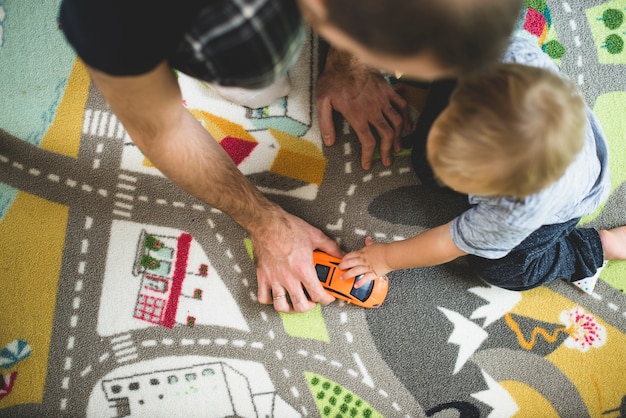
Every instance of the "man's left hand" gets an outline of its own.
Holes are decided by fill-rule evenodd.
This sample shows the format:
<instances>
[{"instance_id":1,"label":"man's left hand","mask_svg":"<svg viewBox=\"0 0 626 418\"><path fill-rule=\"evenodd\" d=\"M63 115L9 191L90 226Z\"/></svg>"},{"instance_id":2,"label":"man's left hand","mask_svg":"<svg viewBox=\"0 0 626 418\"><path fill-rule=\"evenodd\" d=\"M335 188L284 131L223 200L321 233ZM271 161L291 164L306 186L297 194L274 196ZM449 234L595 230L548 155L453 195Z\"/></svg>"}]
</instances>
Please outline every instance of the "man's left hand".
<instances>
[{"instance_id":1,"label":"man's left hand","mask_svg":"<svg viewBox=\"0 0 626 418\"><path fill-rule=\"evenodd\" d=\"M358 137L362 147L361 161L362 169L370 170L376 146L376 139L373 132L374 129L380 139L380 152L383 165L390 166L393 162L392 152L401 152L400 136L402 131L411 129L407 102L392 88L379 71L371 69L345 53L331 49L328 54L325 70L318 78L316 104L318 109L320 126L324 143L328 146L334 145L336 137L332 114L333 109L339 112L352 127Z\"/></svg>"}]
</instances>

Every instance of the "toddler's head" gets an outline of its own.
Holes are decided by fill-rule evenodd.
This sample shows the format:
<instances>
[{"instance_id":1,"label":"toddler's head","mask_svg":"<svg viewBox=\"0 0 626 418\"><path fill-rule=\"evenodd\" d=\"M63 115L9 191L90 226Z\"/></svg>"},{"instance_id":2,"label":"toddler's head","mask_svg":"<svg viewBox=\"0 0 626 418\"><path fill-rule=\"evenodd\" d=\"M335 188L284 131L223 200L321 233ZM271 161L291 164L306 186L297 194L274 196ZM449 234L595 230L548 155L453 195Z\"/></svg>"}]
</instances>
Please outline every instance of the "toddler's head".
<instances>
[{"instance_id":1,"label":"toddler's head","mask_svg":"<svg viewBox=\"0 0 626 418\"><path fill-rule=\"evenodd\" d=\"M582 98L572 82L548 70L516 64L498 63L478 73L461 78L448 106L434 123L428 138L427 156L437 178L452 189L469 194L488 196L509 196L521 198L540 191L560 178L582 148L587 121L586 108Z\"/></svg>"}]
</instances>

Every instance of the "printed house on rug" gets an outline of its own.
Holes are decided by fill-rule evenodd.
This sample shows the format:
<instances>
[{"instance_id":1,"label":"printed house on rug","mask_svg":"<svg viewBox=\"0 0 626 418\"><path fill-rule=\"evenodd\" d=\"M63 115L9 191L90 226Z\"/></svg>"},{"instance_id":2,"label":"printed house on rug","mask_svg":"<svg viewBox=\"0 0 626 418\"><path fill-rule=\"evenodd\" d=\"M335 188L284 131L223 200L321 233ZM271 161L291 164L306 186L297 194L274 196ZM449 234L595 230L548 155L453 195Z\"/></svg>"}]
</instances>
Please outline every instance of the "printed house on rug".
<instances>
[{"instance_id":1,"label":"printed house on rug","mask_svg":"<svg viewBox=\"0 0 626 418\"><path fill-rule=\"evenodd\" d=\"M109 254L107 261L107 270L99 318L99 333L104 336L159 325L170 329L179 323L192 327L196 324L226 326L238 329L248 329L238 309L233 308L236 304L209 260L202 247L189 233L175 229L158 227L147 228L142 224L124 221L114 222L112 230L113 240L121 242L127 250ZM217 305L231 312L226 321L213 314ZM114 292L116 288L125 289L121 292Z\"/></svg>"},{"instance_id":2,"label":"printed house on rug","mask_svg":"<svg viewBox=\"0 0 626 418\"><path fill-rule=\"evenodd\" d=\"M176 320L176 314L187 272L187 268L190 246L192 238L189 234L183 233L177 238L150 235L142 231L133 273L141 276L141 286L134 315L135 318L172 328ZM201 300L203 291L200 287L194 287L190 303L194 300ZM201 264L198 270L202 277L206 277L208 273L208 264ZM187 324L192 326L195 322L195 317L187 316Z\"/></svg>"}]
</instances>

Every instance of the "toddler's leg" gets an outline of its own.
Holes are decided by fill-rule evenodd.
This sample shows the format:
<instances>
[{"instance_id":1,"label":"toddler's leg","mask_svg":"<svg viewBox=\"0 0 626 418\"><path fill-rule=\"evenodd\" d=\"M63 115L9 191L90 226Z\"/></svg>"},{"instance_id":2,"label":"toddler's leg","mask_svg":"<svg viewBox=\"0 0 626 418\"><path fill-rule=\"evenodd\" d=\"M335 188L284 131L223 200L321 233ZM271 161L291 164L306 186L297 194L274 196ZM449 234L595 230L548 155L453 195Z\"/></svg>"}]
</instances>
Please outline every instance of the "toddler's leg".
<instances>
[{"instance_id":1,"label":"toddler's leg","mask_svg":"<svg viewBox=\"0 0 626 418\"><path fill-rule=\"evenodd\" d=\"M593 276L604 264L604 257L601 239L597 230L590 228L576 228L579 219L574 219L562 224L546 225L537 230L507 255L500 259L491 260L473 256L468 256L468 261L478 275L490 284L512 290L526 290L545 284L557 279L572 282Z\"/></svg>"},{"instance_id":2,"label":"toddler's leg","mask_svg":"<svg viewBox=\"0 0 626 418\"><path fill-rule=\"evenodd\" d=\"M626 225L609 230L603 230L599 231L600 236L606 260L626 260Z\"/></svg>"}]
</instances>

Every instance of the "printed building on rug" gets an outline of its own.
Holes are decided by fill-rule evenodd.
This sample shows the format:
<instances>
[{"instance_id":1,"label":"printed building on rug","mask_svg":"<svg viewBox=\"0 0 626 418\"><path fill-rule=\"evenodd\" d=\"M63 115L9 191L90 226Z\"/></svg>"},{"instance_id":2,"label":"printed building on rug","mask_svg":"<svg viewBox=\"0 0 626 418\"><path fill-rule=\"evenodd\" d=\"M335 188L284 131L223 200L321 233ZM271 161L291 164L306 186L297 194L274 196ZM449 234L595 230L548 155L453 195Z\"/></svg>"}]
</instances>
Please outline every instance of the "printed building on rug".
<instances>
[{"instance_id":1,"label":"printed building on rug","mask_svg":"<svg viewBox=\"0 0 626 418\"><path fill-rule=\"evenodd\" d=\"M171 328L178 324L190 326L200 325L209 326L219 326L245 330L249 328L229 290L225 285L218 272L212 265L203 248L187 231L117 220L112 223L111 242L107 258L98 319L98 334L104 337L155 326ZM225 316L211 315L216 309L230 313Z\"/></svg>"},{"instance_id":2,"label":"printed building on rug","mask_svg":"<svg viewBox=\"0 0 626 418\"><path fill-rule=\"evenodd\" d=\"M133 270L133 274L141 277L141 285L135 309L134 317L139 319L171 328L174 324L183 282L186 276L187 260L191 238L190 234L182 234L177 238L150 235L142 231Z\"/></svg>"},{"instance_id":3,"label":"printed building on rug","mask_svg":"<svg viewBox=\"0 0 626 418\"><path fill-rule=\"evenodd\" d=\"M263 417L302 417L297 411L278 395L264 365L255 362L197 357L176 357L180 367L162 369L158 365L171 364L172 358L158 358L142 362L113 371L96 386L92 392L87 413L87 417L101 417L104 410L113 410L116 416L199 416L198 411L202 411L202 416L223 417L233 416L254 418Z\"/></svg>"}]
</instances>

